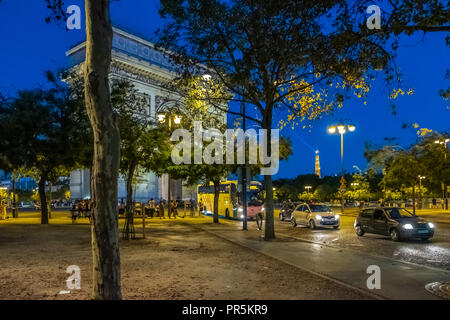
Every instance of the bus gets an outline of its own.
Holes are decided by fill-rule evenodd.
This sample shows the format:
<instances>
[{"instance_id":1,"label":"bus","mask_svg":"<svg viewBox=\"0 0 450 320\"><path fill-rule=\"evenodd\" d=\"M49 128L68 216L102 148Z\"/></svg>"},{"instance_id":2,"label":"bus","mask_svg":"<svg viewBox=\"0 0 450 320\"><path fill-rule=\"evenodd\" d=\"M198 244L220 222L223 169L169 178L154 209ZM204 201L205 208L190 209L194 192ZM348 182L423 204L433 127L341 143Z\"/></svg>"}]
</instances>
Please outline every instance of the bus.
<instances>
[{"instance_id":1,"label":"bus","mask_svg":"<svg viewBox=\"0 0 450 320\"><path fill-rule=\"evenodd\" d=\"M243 217L242 197L240 192L238 192L238 181L234 180L221 182L219 198L219 216L223 218L239 220L243 220L244 216ZM256 219L256 215L259 213L264 213L264 194L262 184L257 181L252 181L246 195L247 197L247 219L251 220ZM199 206L202 205L202 212L206 215L213 215L214 209L214 186L212 182L210 185L198 185L198 202Z\"/></svg>"}]
</instances>

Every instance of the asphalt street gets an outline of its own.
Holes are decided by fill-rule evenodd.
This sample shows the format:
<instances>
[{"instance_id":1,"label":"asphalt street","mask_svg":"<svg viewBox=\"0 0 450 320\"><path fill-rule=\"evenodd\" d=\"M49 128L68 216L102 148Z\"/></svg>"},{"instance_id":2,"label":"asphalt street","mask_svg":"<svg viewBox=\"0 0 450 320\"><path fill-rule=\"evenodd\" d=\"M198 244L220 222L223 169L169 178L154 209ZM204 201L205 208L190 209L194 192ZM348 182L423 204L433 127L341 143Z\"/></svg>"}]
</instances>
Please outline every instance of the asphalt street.
<instances>
[{"instance_id":1,"label":"asphalt street","mask_svg":"<svg viewBox=\"0 0 450 320\"><path fill-rule=\"evenodd\" d=\"M305 271L310 272L353 288L373 295L382 299L436 299L443 298L442 293L448 300L448 284L450 280L450 224L439 222L442 217L435 219L428 219L436 224L435 237L428 242L414 241L407 241L395 242L386 237L375 235L365 234L362 238L356 235L353 226L355 216L341 215L341 226L338 230L328 229L317 229L313 230L302 226L293 227L289 221L280 222L276 213L276 241L262 241L263 231L257 231L255 222L249 222L249 232L241 232L242 223L235 221L218 225L205 225L201 228L224 239L275 258ZM375 267L380 269L381 288L369 289L368 284L370 274L368 268ZM429 285L435 288L435 294L426 289Z\"/></svg>"},{"instance_id":2,"label":"asphalt street","mask_svg":"<svg viewBox=\"0 0 450 320\"><path fill-rule=\"evenodd\" d=\"M435 236L427 242L412 240L408 241L394 242L388 237L370 234L366 234L362 237L358 237L355 233L353 226L355 220L355 216L341 215L341 225L339 230L327 229L320 229L312 230L306 227L300 226L294 227L288 222L276 221L276 232L282 235L291 237L324 245L355 250L359 252L385 257L393 259L437 268L441 269L450 270L450 223L437 222L439 219L423 217L435 223Z\"/></svg>"}]
</instances>

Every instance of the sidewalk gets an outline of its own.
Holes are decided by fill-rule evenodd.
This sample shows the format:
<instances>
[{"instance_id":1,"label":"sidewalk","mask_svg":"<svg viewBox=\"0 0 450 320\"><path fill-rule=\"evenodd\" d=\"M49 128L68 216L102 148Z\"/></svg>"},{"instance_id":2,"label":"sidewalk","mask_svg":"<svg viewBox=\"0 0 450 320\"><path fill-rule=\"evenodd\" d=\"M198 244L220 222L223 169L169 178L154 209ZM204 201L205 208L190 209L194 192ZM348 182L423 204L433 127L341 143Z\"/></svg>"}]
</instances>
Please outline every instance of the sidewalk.
<instances>
[{"instance_id":1,"label":"sidewalk","mask_svg":"<svg viewBox=\"0 0 450 320\"><path fill-rule=\"evenodd\" d=\"M425 290L425 285L434 282L450 282L450 271L403 262L391 259L358 252L354 250L336 248L297 240L280 236L277 240L267 242L262 240L260 231L254 230L243 232L234 225L228 223L217 225L198 225L198 227L219 237L279 260L301 269L337 282L356 290L365 292L382 299L407 299L434 300L439 298ZM367 279L371 275L366 273L367 268L372 265L380 266L381 271L381 290L368 290L366 284Z\"/></svg>"}]
</instances>

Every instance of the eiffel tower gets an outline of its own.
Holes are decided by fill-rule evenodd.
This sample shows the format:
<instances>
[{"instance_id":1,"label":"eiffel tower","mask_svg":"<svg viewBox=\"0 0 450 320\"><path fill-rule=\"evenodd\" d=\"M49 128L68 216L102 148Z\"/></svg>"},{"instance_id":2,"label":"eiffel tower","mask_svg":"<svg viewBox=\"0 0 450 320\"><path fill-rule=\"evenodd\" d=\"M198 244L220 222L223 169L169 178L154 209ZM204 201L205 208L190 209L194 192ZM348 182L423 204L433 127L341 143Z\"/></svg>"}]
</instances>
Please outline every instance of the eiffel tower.
<instances>
[{"instance_id":1,"label":"eiffel tower","mask_svg":"<svg viewBox=\"0 0 450 320\"><path fill-rule=\"evenodd\" d=\"M315 160L315 173L320 179L321 177L320 163L319 156L319 150L316 150L315 155L316 153Z\"/></svg>"}]
</instances>

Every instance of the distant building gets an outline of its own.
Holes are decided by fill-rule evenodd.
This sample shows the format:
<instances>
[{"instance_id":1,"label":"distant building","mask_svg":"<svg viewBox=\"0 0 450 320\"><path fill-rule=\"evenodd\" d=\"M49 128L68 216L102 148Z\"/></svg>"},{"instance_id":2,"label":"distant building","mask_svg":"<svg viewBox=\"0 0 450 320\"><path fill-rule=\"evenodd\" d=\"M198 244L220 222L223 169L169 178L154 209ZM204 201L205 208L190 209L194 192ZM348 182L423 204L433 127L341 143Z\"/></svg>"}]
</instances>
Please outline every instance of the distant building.
<instances>
[{"instance_id":1,"label":"distant building","mask_svg":"<svg viewBox=\"0 0 450 320\"><path fill-rule=\"evenodd\" d=\"M168 92L162 88L162 83L174 77L173 66L162 53L154 49L153 43L117 28L113 28L112 57L110 79L127 79L133 83L135 87L148 101L148 107L144 116L157 120L157 114L171 107L170 103L165 103L164 99ZM139 183L136 182L134 196L137 201L147 201L151 198L158 199L167 199L168 181L167 175L160 178L151 172L139 177ZM70 190L72 199L90 198L90 170L76 170L70 174ZM182 181L176 180L171 180L171 199L189 199L197 194L194 189L183 186ZM82 42L71 49L65 54L70 58L71 67L79 67L84 63L86 51L86 43ZM120 177L118 189L118 200L126 198L126 185L124 179Z\"/></svg>"},{"instance_id":2,"label":"distant building","mask_svg":"<svg viewBox=\"0 0 450 320\"><path fill-rule=\"evenodd\" d=\"M316 150L315 155L315 173L320 179L321 177L321 172L320 163L319 154L319 150Z\"/></svg>"}]
</instances>

